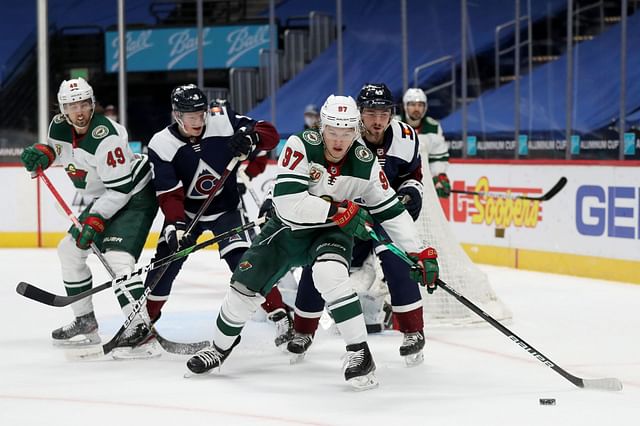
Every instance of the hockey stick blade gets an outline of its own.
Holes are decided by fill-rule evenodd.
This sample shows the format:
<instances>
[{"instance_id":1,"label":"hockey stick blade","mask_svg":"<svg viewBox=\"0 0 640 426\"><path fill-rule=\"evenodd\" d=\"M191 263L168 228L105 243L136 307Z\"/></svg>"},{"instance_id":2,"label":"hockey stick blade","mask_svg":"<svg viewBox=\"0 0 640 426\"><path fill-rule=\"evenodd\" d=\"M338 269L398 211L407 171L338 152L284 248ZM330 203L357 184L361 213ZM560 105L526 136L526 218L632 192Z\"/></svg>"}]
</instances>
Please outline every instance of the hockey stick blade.
<instances>
[{"instance_id":1,"label":"hockey stick blade","mask_svg":"<svg viewBox=\"0 0 640 426\"><path fill-rule=\"evenodd\" d=\"M561 191L567 183L567 177L561 177L555 185L544 194L540 196L533 196L509 194L505 193L468 191L468 190L451 189L451 193L463 194L479 196L498 198L515 200L520 199L534 201L548 201Z\"/></svg>"},{"instance_id":2,"label":"hockey stick blade","mask_svg":"<svg viewBox=\"0 0 640 426\"><path fill-rule=\"evenodd\" d=\"M546 193L539 197L519 196L518 198L536 201L536 200L541 201L547 201L554 197L558 193L564 188L567 183L567 177L561 177L559 181L550 189Z\"/></svg>"},{"instance_id":3,"label":"hockey stick blade","mask_svg":"<svg viewBox=\"0 0 640 426\"><path fill-rule=\"evenodd\" d=\"M112 282L105 283L81 293L71 296L67 296L54 294L26 282L20 282L15 289L17 293L25 297L50 306L59 307L67 306L84 298L104 290L112 287Z\"/></svg>"},{"instance_id":4,"label":"hockey stick blade","mask_svg":"<svg viewBox=\"0 0 640 426\"><path fill-rule=\"evenodd\" d=\"M182 355L192 355L209 345L209 341L205 341L190 343L182 343L169 340L163 337L154 330L155 336L161 347L168 353ZM95 360L104 358L107 354L104 350L102 345L87 345L85 346L69 347L65 349L65 355L67 359L74 360Z\"/></svg>"},{"instance_id":5,"label":"hockey stick blade","mask_svg":"<svg viewBox=\"0 0 640 426\"><path fill-rule=\"evenodd\" d=\"M166 351L173 354L188 355L192 355L210 345L208 341L203 341L191 343L183 343L171 341L163 337L158 333L154 329L156 338L161 347Z\"/></svg>"},{"instance_id":6,"label":"hockey stick blade","mask_svg":"<svg viewBox=\"0 0 640 426\"><path fill-rule=\"evenodd\" d=\"M556 364L543 354L514 333L461 294L444 281L437 279L437 285L484 320L526 351L536 359L562 376L576 386L585 389L594 389L612 391L618 391L622 390L622 384L619 379L613 378L589 379L584 379L573 375ZM368 232L372 239L385 245L389 250L411 266L415 266L416 262L403 251L392 243L384 243L381 239L370 226L365 225Z\"/></svg>"},{"instance_id":7,"label":"hockey stick blade","mask_svg":"<svg viewBox=\"0 0 640 426\"><path fill-rule=\"evenodd\" d=\"M136 275L141 275L147 272L161 267L201 249L228 237L235 233L243 231L262 224L266 219L262 217L250 223L245 224L239 229L234 229L207 240L141 267L130 274L113 279L100 285L88 290L72 296L57 295L46 291L32 284L25 282L20 282L16 288L16 292L25 297L50 306L59 307L64 307L101 291L111 288L115 284L127 280Z\"/></svg>"},{"instance_id":8,"label":"hockey stick blade","mask_svg":"<svg viewBox=\"0 0 640 426\"><path fill-rule=\"evenodd\" d=\"M582 379L582 387L586 389L590 389L612 391L620 391L624 388L620 380L616 378L603 378L601 379Z\"/></svg>"}]
</instances>

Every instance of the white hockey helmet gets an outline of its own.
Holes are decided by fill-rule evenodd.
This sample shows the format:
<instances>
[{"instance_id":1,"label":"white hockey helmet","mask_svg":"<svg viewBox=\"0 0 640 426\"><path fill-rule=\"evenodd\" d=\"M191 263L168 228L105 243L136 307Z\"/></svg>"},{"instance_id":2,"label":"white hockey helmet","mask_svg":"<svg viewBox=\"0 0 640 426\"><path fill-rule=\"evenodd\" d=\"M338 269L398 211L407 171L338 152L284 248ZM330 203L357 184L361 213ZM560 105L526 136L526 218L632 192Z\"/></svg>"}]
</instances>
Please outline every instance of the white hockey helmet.
<instances>
[{"instance_id":1,"label":"white hockey helmet","mask_svg":"<svg viewBox=\"0 0 640 426\"><path fill-rule=\"evenodd\" d=\"M81 77L74 79L66 80L61 83L57 96L58 101L61 112L64 113L63 109L63 105L88 99L90 99L93 107L96 104L92 87Z\"/></svg>"},{"instance_id":2,"label":"white hockey helmet","mask_svg":"<svg viewBox=\"0 0 640 426\"><path fill-rule=\"evenodd\" d=\"M419 88L409 88L403 96L403 105L406 113L407 105L410 102L421 102L425 104L425 113L428 107L427 97L423 90Z\"/></svg>"},{"instance_id":3,"label":"white hockey helmet","mask_svg":"<svg viewBox=\"0 0 640 426\"><path fill-rule=\"evenodd\" d=\"M321 132L328 126L339 128L353 128L356 132L356 139L360 134L360 112L353 98L349 96L344 96L330 95L322 106L320 114Z\"/></svg>"}]
</instances>

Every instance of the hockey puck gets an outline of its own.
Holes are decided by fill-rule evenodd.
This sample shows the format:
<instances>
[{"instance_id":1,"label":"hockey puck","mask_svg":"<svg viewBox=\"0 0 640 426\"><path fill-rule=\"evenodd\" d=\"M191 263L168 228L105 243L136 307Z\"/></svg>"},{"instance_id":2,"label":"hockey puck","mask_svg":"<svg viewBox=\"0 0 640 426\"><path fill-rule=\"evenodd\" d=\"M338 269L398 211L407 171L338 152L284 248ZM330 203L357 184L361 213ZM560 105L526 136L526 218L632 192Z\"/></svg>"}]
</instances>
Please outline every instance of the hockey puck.
<instances>
[{"instance_id":1,"label":"hockey puck","mask_svg":"<svg viewBox=\"0 0 640 426\"><path fill-rule=\"evenodd\" d=\"M539 400L539 404L542 405L548 406L552 406L556 405L556 399L554 398L540 398Z\"/></svg>"}]
</instances>

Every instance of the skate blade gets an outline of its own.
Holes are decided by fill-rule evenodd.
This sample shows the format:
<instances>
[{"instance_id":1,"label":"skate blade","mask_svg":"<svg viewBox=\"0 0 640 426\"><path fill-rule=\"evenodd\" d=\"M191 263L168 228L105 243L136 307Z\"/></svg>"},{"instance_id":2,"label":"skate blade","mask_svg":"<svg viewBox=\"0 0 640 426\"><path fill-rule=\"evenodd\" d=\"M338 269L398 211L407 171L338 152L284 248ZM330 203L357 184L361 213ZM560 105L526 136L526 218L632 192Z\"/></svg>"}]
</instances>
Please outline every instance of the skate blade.
<instances>
[{"instance_id":1,"label":"skate blade","mask_svg":"<svg viewBox=\"0 0 640 426\"><path fill-rule=\"evenodd\" d=\"M356 377L347 380L347 383L356 391L363 391L373 389L378 387L379 383L373 372L372 372L364 376Z\"/></svg>"},{"instance_id":2,"label":"skate blade","mask_svg":"<svg viewBox=\"0 0 640 426\"><path fill-rule=\"evenodd\" d=\"M80 334L69 339L59 340L61 339L52 339L52 344L56 347L68 348L69 347L78 347L98 345L101 343L101 337L96 333L91 333L89 334Z\"/></svg>"},{"instance_id":3,"label":"skate blade","mask_svg":"<svg viewBox=\"0 0 640 426\"><path fill-rule=\"evenodd\" d=\"M104 351L102 345L92 345L90 346L80 347L76 347L65 349L65 357L69 360L87 360L100 359L104 357Z\"/></svg>"},{"instance_id":4,"label":"skate blade","mask_svg":"<svg viewBox=\"0 0 640 426\"><path fill-rule=\"evenodd\" d=\"M147 359L156 358L161 356L162 352L158 344L154 341L132 348L128 347L115 348L112 352L113 359L118 360L124 360Z\"/></svg>"},{"instance_id":5,"label":"skate blade","mask_svg":"<svg viewBox=\"0 0 640 426\"><path fill-rule=\"evenodd\" d=\"M291 365L300 363L304 360L306 353L297 354L293 353L290 353L290 356L289 361Z\"/></svg>"},{"instance_id":6,"label":"skate blade","mask_svg":"<svg viewBox=\"0 0 640 426\"><path fill-rule=\"evenodd\" d=\"M419 353L408 355L403 357L405 361L406 366L409 367L414 367L423 363L424 361L424 355L423 351L417 352Z\"/></svg>"},{"instance_id":7,"label":"skate blade","mask_svg":"<svg viewBox=\"0 0 640 426\"><path fill-rule=\"evenodd\" d=\"M187 368L187 370L184 374L183 377L186 379L200 379L205 378L211 375L214 371L215 370L219 370L219 367L216 367L201 373L197 373L193 372Z\"/></svg>"}]
</instances>

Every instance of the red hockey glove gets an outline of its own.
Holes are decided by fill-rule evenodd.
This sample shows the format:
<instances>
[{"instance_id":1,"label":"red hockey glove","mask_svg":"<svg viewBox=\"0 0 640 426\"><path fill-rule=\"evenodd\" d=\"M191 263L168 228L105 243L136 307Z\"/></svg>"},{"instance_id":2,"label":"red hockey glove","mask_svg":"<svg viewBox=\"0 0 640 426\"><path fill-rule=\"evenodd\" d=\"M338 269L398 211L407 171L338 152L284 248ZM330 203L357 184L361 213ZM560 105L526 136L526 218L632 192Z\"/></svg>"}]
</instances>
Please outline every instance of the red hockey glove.
<instances>
[{"instance_id":1,"label":"red hockey glove","mask_svg":"<svg viewBox=\"0 0 640 426\"><path fill-rule=\"evenodd\" d=\"M81 249L87 249L96 238L104 231L105 227L104 220L102 216L98 214L92 213L87 216L83 222L83 226L76 240L76 245Z\"/></svg>"},{"instance_id":2,"label":"red hockey glove","mask_svg":"<svg viewBox=\"0 0 640 426\"><path fill-rule=\"evenodd\" d=\"M411 267L410 277L425 287L429 294L436 290L437 286L436 280L437 280L439 272L439 268L437 260L437 253L435 249L431 247L429 247L418 253L409 253L409 255L417 264Z\"/></svg>"},{"instance_id":3,"label":"red hockey glove","mask_svg":"<svg viewBox=\"0 0 640 426\"><path fill-rule=\"evenodd\" d=\"M50 146L36 143L24 149L21 155L21 160L28 172L34 172L39 166L43 171L54 162L56 155L54 150Z\"/></svg>"},{"instance_id":4,"label":"red hockey glove","mask_svg":"<svg viewBox=\"0 0 640 426\"><path fill-rule=\"evenodd\" d=\"M448 177L445 173L441 173L438 175L433 177L433 181L438 197L443 198L449 198L451 191L451 187L450 182Z\"/></svg>"},{"instance_id":5,"label":"red hockey glove","mask_svg":"<svg viewBox=\"0 0 640 426\"><path fill-rule=\"evenodd\" d=\"M341 213L337 213L330 218L340 227L343 232L362 240L368 240L371 238L368 231L366 230L365 225L367 222L371 227L373 223L373 219L367 211L351 201L345 200L338 206L346 209Z\"/></svg>"}]
</instances>

